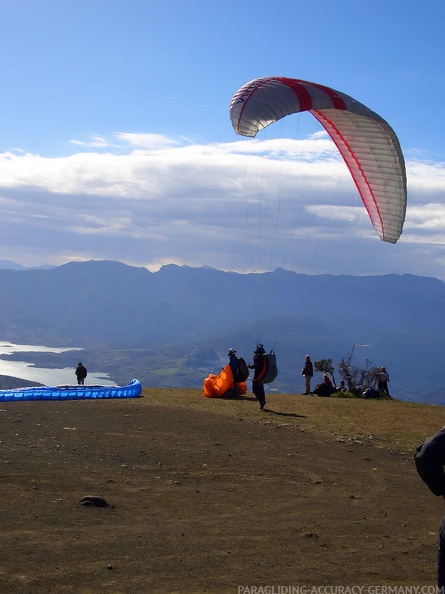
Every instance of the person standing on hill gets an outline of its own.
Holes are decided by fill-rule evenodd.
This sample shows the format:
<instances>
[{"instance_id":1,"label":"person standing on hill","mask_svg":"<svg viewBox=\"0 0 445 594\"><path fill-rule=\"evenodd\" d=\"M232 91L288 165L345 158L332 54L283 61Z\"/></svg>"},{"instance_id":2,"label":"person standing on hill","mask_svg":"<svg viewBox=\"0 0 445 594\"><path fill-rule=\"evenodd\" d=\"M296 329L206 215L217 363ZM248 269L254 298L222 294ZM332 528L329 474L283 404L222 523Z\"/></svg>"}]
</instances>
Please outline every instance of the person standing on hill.
<instances>
[{"instance_id":1,"label":"person standing on hill","mask_svg":"<svg viewBox=\"0 0 445 594\"><path fill-rule=\"evenodd\" d=\"M229 365L232 371L233 376L235 381L237 374L239 366L239 360L236 354L236 350L232 348L230 348L228 352L229 361Z\"/></svg>"},{"instance_id":2,"label":"person standing on hill","mask_svg":"<svg viewBox=\"0 0 445 594\"><path fill-rule=\"evenodd\" d=\"M305 390L304 395L309 395L310 393L310 385L311 379L313 376L313 365L312 363L309 355L306 355L305 359L305 363L303 368L302 370L302 374L305 378Z\"/></svg>"},{"instance_id":3,"label":"person standing on hill","mask_svg":"<svg viewBox=\"0 0 445 594\"><path fill-rule=\"evenodd\" d=\"M382 392L388 396L390 396L389 393L388 385L389 379L389 375L387 372L385 367L381 367L379 371L377 379L378 379L378 392Z\"/></svg>"},{"instance_id":4,"label":"person standing on hill","mask_svg":"<svg viewBox=\"0 0 445 594\"><path fill-rule=\"evenodd\" d=\"M87 370L80 361L76 368L75 373L77 380L78 385L84 385L85 378L87 377Z\"/></svg>"},{"instance_id":5,"label":"person standing on hill","mask_svg":"<svg viewBox=\"0 0 445 594\"><path fill-rule=\"evenodd\" d=\"M258 401L260 405L260 409L263 410L266 404L264 384L258 382L258 379L263 370L265 350L262 344L259 344L254 352L253 363L248 365L248 368L254 369L254 375L252 383L252 391Z\"/></svg>"}]
</instances>

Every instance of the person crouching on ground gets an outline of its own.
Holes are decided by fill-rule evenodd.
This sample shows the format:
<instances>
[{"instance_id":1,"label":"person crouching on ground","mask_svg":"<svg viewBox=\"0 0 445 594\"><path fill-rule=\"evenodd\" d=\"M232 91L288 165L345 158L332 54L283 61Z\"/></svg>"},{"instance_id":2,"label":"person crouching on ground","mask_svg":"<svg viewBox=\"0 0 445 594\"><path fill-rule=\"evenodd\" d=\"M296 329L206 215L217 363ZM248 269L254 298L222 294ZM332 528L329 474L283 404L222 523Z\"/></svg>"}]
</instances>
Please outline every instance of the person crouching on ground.
<instances>
[{"instance_id":1,"label":"person crouching on ground","mask_svg":"<svg viewBox=\"0 0 445 594\"><path fill-rule=\"evenodd\" d=\"M332 382L327 374L323 374L323 382L315 387L314 391L311 393L318 395L318 396L327 397L331 396L334 390L334 387Z\"/></svg>"}]
</instances>

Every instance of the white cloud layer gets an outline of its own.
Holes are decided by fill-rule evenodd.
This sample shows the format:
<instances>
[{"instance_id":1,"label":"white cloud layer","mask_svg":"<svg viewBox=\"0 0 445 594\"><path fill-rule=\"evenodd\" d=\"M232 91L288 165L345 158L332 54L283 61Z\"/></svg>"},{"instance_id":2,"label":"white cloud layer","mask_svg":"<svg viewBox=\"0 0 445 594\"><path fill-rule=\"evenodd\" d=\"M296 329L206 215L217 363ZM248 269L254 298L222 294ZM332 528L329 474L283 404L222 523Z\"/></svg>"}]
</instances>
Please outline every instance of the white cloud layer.
<instances>
[{"instance_id":1,"label":"white cloud layer","mask_svg":"<svg viewBox=\"0 0 445 594\"><path fill-rule=\"evenodd\" d=\"M19 151L0 154L0 240L3 257L28 266L57 265L73 260L106 259L120 261L154 270L167 263L212 266L223 270L256 271L282 267L305 273L358 274L412 273L445 279L443 268L445 236L445 163L407 161L408 189L408 210L402 238L394 245L378 240L347 169L334 146L322 132L304 140L242 140L230 143L200 144L159 135L118 132L109 139L97 135L86 141L71 141L79 150L65 157L47 157Z\"/></svg>"}]
</instances>

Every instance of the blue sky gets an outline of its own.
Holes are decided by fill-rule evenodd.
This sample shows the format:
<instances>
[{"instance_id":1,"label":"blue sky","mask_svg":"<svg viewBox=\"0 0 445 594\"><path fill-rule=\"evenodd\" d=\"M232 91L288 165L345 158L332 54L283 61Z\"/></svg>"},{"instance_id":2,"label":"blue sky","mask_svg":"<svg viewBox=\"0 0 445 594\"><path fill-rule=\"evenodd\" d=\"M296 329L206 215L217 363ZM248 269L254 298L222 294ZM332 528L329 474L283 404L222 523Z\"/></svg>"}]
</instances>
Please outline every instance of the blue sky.
<instances>
[{"instance_id":1,"label":"blue sky","mask_svg":"<svg viewBox=\"0 0 445 594\"><path fill-rule=\"evenodd\" d=\"M19 0L13 3L0 0L2 19L0 42L2 89L0 96L0 258L26 265L60 264L72 260L113 259L154 270L169 262L244 271L281 266L309 273L356 274L411 273L444 278L445 206L445 119L442 108L445 96L444 45L445 5L442 0L362 3L350 1L306 3L295 0L246 1L38 0ZM313 118L299 115L273 127L252 143L235 135L228 114L230 99L240 86L254 78L270 75L288 76L321 83L347 93L384 117L397 133L408 165L408 207L404 233L395 246L377 239L345 167ZM282 162L272 169L264 158L265 143L288 137L281 145ZM259 250L260 240L264 253L260 262L251 256ZM282 184L279 199L272 192ZM280 218L274 214L279 200Z\"/></svg>"}]
</instances>

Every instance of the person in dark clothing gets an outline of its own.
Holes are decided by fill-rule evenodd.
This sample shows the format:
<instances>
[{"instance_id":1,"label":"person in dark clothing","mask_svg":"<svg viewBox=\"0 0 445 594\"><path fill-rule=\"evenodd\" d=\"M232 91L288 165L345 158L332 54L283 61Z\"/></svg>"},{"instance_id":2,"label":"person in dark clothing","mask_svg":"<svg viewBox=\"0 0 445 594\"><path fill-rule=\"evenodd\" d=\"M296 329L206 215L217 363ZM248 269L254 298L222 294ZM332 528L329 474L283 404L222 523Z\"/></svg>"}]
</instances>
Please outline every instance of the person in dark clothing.
<instances>
[{"instance_id":1,"label":"person in dark clothing","mask_svg":"<svg viewBox=\"0 0 445 594\"><path fill-rule=\"evenodd\" d=\"M315 387L314 391L312 393L319 396L326 397L330 397L333 392L335 389L332 383L332 382L327 374L323 374L323 382Z\"/></svg>"},{"instance_id":2,"label":"person in dark clothing","mask_svg":"<svg viewBox=\"0 0 445 594\"><path fill-rule=\"evenodd\" d=\"M310 385L311 379L313 376L313 365L312 363L309 355L306 355L305 359L305 363L303 368L302 370L302 374L305 378L305 390L304 395L309 395L310 393Z\"/></svg>"},{"instance_id":3,"label":"person in dark clothing","mask_svg":"<svg viewBox=\"0 0 445 594\"><path fill-rule=\"evenodd\" d=\"M417 448L414 457L416 466L418 473L433 494L445 498L445 474L444 470L445 460L445 426L442 429L433 435ZM438 532L437 559L437 584L439 592L444 592L445 584L445 515L444 515Z\"/></svg>"},{"instance_id":4,"label":"person in dark clothing","mask_svg":"<svg viewBox=\"0 0 445 594\"><path fill-rule=\"evenodd\" d=\"M390 396L389 393L388 385L389 379L389 375L387 372L385 367L381 367L378 374L377 378L378 382L378 392L382 392L388 396Z\"/></svg>"},{"instance_id":5,"label":"person in dark clothing","mask_svg":"<svg viewBox=\"0 0 445 594\"><path fill-rule=\"evenodd\" d=\"M233 379L234 383L231 389L226 392L224 396L227 398L238 398L238 393L235 386L235 382L237 381L238 372L239 368L239 359L236 355L236 350L230 348L228 352L229 362L229 366L232 372Z\"/></svg>"},{"instance_id":6,"label":"person in dark clothing","mask_svg":"<svg viewBox=\"0 0 445 594\"><path fill-rule=\"evenodd\" d=\"M236 377L239 365L239 360L236 354L237 351L232 348L230 348L228 352L229 361L229 365L232 371L234 378Z\"/></svg>"},{"instance_id":7,"label":"person in dark clothing","mask_svg":"<svg viewBox=\"0 0 445 594\"><path fill-rule=\"evenodd\" d=\"M336 389L335 391L340 392L346 392L348 391L345 384L345 380L341 379L343 380L340 380L340 384Z\"/></svg>"},{"instance_id":8,"label":"person in dark clothing","mask_svg":"<svg viewBox=\"0 0 445 594\"><path fill-rule=\"evenodd\" d=\"M87 377L87 370L80 361L76 368L75 373L77 380L78 385L84 385L85 378Z\"/></svg>"},{"instance_id":9,"label":"person in dark clothing","mask_svg":"<svg viewBox=\"0 0 445 594\"><path fill-rule=\"evenodd\" d=\"M265 349L264 349L263 345L259 344L254 352L253 363L252 365L248 365L249 369L254 369L254 375L252 383L252 391L258 401L260 405L260 409L263 410L266 404L264 384L258 382L257 380L259 376L263 370Z\"/></svg>"}]
</instances>

